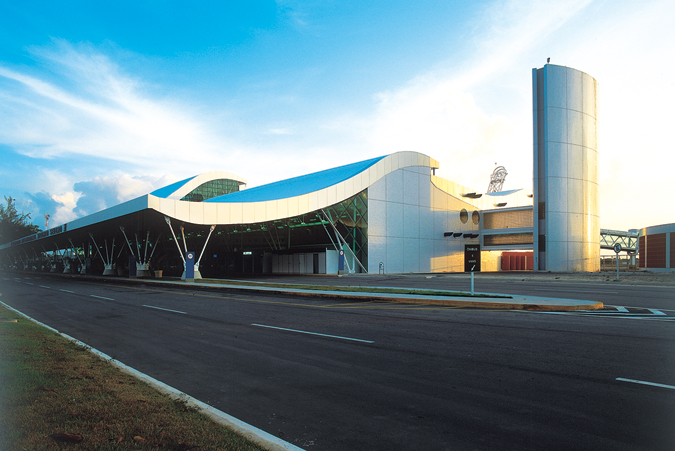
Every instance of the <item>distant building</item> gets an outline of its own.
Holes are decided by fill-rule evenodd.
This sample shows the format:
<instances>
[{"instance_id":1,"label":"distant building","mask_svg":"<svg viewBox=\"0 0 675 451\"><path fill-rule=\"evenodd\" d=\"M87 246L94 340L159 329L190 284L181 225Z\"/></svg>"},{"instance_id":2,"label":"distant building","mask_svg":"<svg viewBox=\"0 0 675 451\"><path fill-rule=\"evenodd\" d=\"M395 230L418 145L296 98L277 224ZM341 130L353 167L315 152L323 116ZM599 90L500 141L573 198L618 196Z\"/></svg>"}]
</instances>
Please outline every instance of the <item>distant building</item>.
<instances>
[{"instance_id":1,"label":"distant building","mask_svg":"<svg viewBox=\"0 0 675 451\"><path fill-rule=\"evenodd\" d=\"M675 224L666 224L643 228L639 231L640 235L639 240L639 267L651 270L662 271L675 271Z\"/></svg>"}]
</instances>

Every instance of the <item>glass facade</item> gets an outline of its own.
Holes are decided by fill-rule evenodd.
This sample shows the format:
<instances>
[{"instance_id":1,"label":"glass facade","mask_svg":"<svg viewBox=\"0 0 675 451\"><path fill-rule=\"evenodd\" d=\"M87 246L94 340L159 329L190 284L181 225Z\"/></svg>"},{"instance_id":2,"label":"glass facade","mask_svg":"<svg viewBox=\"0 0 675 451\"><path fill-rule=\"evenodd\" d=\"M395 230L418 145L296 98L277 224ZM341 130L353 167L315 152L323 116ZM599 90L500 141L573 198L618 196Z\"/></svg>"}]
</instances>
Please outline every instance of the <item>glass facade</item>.
<instances>
[{"instance_id":1,"label":"glass facade","mask_svg":"<svg viewBox=\"0 0 675 451\"><path fill-rule=\"evenodd\" d=\"M367 195L365 190L342 202L320 210L297 216L259 223L223 225L217 227L209 245L209 252L203 257L202 274L206 277L218 277L223 274L243 272L262 272L264 268L264 254L276 254L280 255L307 252L323 252L327 249L344 248L332 227L331 222L367 271L368 241L368 228ZM361 272L358 263L353 263L353 257L350 251L344 250L350 266ZM188 234L189 243L194 234ZM195 234L198 238L203 232ZM329 222L323 212L329 217Z\"/></svg>"},{"instance_id":2,"label":"glass facade","mask_svg":"<svg viewBox=\"0 0 675 451\"><path fill-rule=\"evenodd\" d=\"M368 212L367 191L364 191L340 203L327 208L324 210L345 240L356 257L368 271L368 250ZM346 258L351 258L347 254Z\"/></svg>"},{"instance_id":3,"label":"glass facade","mask_svg":"<svg viewBox=\"0 0 675 451\"><path fill-rule=\"evenodd\" d=\"M239 191L239 182L228 179L218 179L209 181L197 187L181 199L184 201L199 202L219 196Z\"/></svg>"}]
</instances>

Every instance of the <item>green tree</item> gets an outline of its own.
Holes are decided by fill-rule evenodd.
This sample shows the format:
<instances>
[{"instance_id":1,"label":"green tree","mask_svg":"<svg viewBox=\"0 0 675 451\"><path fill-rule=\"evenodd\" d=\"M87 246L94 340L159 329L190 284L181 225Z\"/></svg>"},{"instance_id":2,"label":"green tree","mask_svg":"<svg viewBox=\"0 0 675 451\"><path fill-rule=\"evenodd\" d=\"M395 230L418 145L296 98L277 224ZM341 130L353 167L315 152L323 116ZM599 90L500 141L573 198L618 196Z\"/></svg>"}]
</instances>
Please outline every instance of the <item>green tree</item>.
<instances>
[{"instance_id":1,"label":"green tree","mask_svg":"<svg viewBox=\"0 0 675 451\"><path fill-rule=\"evenodd\" d=\"M31 224L30 220L31 218L29 213L18 213L15 204L15 200L11 197L4 196L7 206L0 204L0 244L4 244L12 241L35 233L40 230L39 226Z\"/></svg>"}]
</instances>

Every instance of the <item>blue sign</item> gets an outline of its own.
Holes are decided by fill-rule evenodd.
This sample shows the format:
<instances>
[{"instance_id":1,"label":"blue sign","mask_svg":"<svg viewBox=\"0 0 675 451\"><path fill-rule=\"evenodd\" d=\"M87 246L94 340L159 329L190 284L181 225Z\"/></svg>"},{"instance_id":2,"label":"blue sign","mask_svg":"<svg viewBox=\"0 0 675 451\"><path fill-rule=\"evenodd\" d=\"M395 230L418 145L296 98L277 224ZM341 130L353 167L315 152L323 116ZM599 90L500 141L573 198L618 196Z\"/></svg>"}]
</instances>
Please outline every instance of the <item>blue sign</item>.
<instances>
[{"instance_id":1,"label":"blue sign","mask_svg":"<svg viewBox=\"0 0 675 451\"><path fill-rule=\"evenodd\" d=\"M186 254L186 279L194 279L195 254L194 252L190 251L189 250Z\"/></svg>"},{"instance_id":2,"label":"blue sign","mask_svg":"<svg viewBox=\"0 0 675 451\"><path fill-rule=\"evenodd\" d=\"M340 274L344 272L344 250L340 250L339 253L338 271L339 271Z\"/></svg>"}]
</instances>

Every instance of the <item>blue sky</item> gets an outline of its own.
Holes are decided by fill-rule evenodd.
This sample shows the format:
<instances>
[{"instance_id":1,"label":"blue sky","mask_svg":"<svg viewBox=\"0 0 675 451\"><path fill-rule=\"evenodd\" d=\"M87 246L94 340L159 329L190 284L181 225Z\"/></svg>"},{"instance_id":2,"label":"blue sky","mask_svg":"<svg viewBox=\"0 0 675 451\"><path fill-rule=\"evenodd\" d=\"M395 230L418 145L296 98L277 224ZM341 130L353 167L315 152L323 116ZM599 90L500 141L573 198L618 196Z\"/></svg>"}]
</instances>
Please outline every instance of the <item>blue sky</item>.
<instances>
[{"instance_id":1,"label":"blue sky","mask_svg":"<svg viewBox=\"0 0 675 451\"><path fill-rule=\"evenodd\" d=\"M559 1L272 1L174 2L148 0L131 2L0 2L0 194L16 197L19 209L31 213L37 224L44 226L43 213L50 213L52 227L207 170L224 170L247 178L250 187L403 150L423 152L442 163L437 175L483 191L496 162L509 170L504 189L532 186L531 69L550 62L586 71L600 83L600 153L601 227L622 230L675 221L673 210L665 205L661 193L670 192L670 168L675 161L671 137L675 99L673 50L675 46L675 3L670 0L624 1L581 0Z\"/></svg>"}]
</instances>

